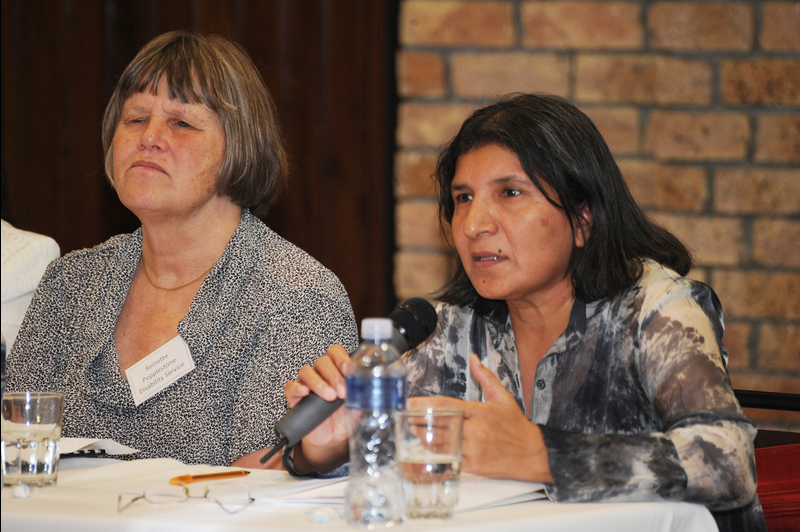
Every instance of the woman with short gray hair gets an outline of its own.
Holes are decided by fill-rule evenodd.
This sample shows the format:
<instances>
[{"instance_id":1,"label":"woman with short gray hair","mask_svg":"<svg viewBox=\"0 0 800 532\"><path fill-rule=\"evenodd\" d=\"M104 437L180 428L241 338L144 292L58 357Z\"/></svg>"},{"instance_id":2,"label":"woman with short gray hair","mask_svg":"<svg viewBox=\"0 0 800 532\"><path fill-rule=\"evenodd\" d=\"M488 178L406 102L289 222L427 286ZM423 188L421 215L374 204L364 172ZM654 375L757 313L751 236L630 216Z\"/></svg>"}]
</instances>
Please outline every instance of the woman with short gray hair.
<instances>
[{"instance_id":1,"label":"woman with short gray hair","mask_svg":"<svg viewBox=\"0 0 800 532\"><path fill-rule=\"evenodd\" d=\"M8 360L8 389L54 391L66 394L63 436L112 439L139 450L137 458L170 457L189 463L259 467L258 459L275 441L274 424L286 411L282 385L336 342L354 348L358 337L349 298L336 276L298 248L271 231L253 213L264 213L286 183L286 159L272 101L255 67L240 47L220 37L173 31L153 39L137 55L122 74L104 115L103 132L106 172L122 203L141 220L141 228L131 234L119 235L91 249L76 251L51 263L38 288Z\"/></svg>"}]
</instances>

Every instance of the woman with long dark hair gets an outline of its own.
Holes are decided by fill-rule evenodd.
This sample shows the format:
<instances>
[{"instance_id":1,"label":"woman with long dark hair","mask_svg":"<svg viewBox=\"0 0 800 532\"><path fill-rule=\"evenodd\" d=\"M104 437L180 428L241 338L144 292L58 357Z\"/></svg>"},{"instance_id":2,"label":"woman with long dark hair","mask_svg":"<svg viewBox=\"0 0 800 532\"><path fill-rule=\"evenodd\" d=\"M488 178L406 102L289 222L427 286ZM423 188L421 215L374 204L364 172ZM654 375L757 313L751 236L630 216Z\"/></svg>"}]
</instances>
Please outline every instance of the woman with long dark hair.
<instances>
[{"instance_id":1,"label":"woman with long dark hair","mask_svg":"<svg viewBox=\"0 0 800 532\"><path fill-rule=\"evenodd\" d=\"M544 482L548 496L555 501L691 501L708 505L722 530L765 530L764 519L756 496L753 451L754 425L744 416L734 396L726 369L728 354L722 345L723 323L721 306L711 287L685 277L693 265L690 254L677 238L651 222L635 203L603 138L586 115L561 97L520 93L473 112L440 156L436 172L441 226L457 252L456 272L438 296L438 329L424 345L405 355L411 407L432 406L465 411L463 470L485 476ZM341 375L352 371L345 350L335 347L312 368L301 369L301 382L286 384L290 405L311 390L326 398L342 396ZM345 461L334 417L287 455L287 464L299 471L324 471Z\"/></svg>"}]
</instances>

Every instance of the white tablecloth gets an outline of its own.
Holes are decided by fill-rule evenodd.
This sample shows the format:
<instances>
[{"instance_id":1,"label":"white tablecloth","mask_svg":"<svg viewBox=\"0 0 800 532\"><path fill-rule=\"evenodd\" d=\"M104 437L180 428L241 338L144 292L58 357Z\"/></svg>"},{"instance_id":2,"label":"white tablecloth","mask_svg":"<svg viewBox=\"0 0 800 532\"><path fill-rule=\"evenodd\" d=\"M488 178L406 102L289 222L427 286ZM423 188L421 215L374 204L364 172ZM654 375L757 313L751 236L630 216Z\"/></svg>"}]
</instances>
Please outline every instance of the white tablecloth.
<instances>
[{"instance_id":1,"label":"white tablecloth","mask_svg":"<svg viewBox=\"0 0 800 532\"><path fill-rule=\"evenodd\" d=\"M215 504L205 499L191 499L181 504L155 505L140 500L119 514L116 509L118 493L136 492L168 485L169 478L187 474L201 474L229 469L185 465L173 460L145 460L105 464L97 459L81 459L83 465L99 465L95 467L68 467L60 471L56 487L36 489L25 499L13 497L11 488L3 488L1 522L3 531L89 532L94 531L162 531L166 532L197 531L265 530L279 531L316 530L322 532L353 531L342 519L341 505L295 504L277 504L259 500L235 515L228 514ZM688 503L564 504L539 500L471 511L463 508L450 520L409 520L402 525L401 530L468 531L492 532L503 531L614 532L618 531L657 532L713 532L717 528L706 507ZM251 475L235 481L249 486L254 492L275 486L293 489L302 481L276 471L253 471ZM462 484L465 499L475 500L475 493L498 493L503 481L473 479ZM521 484L509 482L505 487L513 491ZM334 485L316 491L336 491ZM202 490L202 485L192 488Z\"/></svg>"}]
</instances>

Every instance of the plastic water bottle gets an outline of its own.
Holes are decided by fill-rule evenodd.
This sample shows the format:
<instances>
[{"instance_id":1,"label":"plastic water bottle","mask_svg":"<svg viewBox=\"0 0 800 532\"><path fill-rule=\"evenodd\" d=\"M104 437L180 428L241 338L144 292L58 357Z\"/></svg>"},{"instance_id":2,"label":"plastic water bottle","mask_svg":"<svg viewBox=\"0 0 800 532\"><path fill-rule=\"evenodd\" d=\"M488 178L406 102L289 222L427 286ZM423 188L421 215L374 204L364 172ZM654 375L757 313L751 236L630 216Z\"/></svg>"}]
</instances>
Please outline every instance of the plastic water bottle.
<instances>
[{"instance_id":1,"label":"plastic water bottle","mask_svg":"<svg viewBox=\"0 0 800 532\"><path fill-rule=\"evenodd\" d=\"M389 527L401 524L405 518L405 501L400 470L395 454L395 412L405 409L406 370L398 352L390 343L393 325L390 319L368 318L362 321L361 331L362 343L350 357L357 370L347 378L346 414L350 434L349 443L350 465L348 483L345 494L345 507L346 519L349 523L372 529Z\"/></svg>"}]
</instances>

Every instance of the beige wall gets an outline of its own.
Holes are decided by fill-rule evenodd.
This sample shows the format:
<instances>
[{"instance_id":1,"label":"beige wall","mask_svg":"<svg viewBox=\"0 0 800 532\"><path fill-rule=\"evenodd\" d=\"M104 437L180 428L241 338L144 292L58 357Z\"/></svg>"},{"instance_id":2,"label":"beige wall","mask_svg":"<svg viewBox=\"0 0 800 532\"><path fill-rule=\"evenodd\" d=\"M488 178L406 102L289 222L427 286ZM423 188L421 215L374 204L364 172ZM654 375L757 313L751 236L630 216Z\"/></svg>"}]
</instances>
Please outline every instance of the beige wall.
<instances>
[{"instance_id":1,"label":"beige wall","mask_svg":"<svg viewBox=\"0 0 800 532\"><path fill-rule=\"evenodd\" d=\"M722 299L727 323L725 343L731 354L730 368L735 388L800 393L800 2L719 2L402 0L400 7L398 67L399 106L395 170L396 228L395 287L399 298L434 292L447 277L451 261L438 233L431 175L437 151L472 109L510 91L542 91L561 95L573 101L593 119L608 142L637 201L661 224L681 237L698 259L692 276L710 284ZM762 423L800 425L800 415L748 412Z\"/></svg>"}]
</instances>

